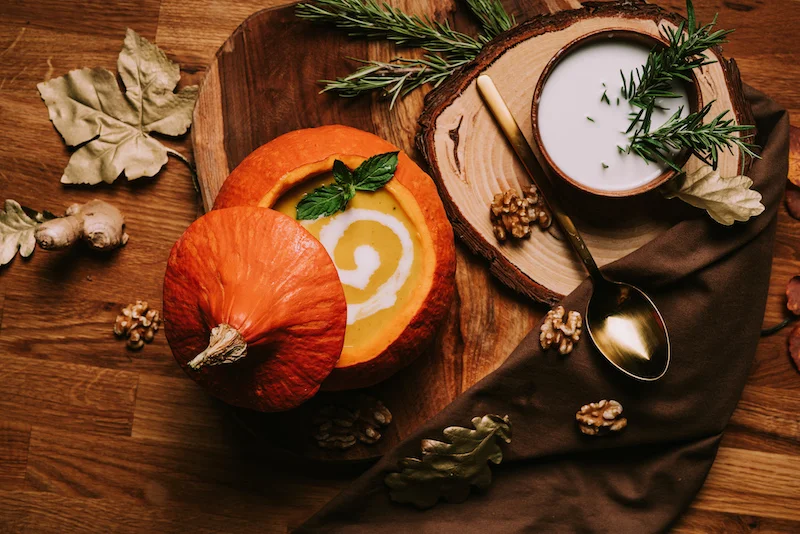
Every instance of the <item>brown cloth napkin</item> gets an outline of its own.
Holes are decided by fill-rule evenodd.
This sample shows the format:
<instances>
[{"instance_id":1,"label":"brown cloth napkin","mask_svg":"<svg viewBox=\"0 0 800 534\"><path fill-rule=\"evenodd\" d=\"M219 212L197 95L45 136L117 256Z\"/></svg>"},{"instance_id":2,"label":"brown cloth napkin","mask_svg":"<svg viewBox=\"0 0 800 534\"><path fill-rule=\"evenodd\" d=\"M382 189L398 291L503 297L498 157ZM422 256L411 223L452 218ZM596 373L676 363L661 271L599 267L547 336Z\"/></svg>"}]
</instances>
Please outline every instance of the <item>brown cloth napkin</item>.
<instances>
[{"instance_id":1,"label":"brown cloth napkin","mask_svg":"<svg viewBox=\"0 0 800 534\"><path fill-rule=\"evenodd\" d=\"M385 533L392 532L437 533L582 532L645 533L666 531L690 504L712 465L723 431L742 392L759 338L770 275L777 212L788 174L788 114L763 95L747 87L746 94L753 107L763 159L754 163L750 173L767 209L761 216L726 229L704 215L680 223L646 246L604 269L610 277L631 282L647 290L662 312L670 332L673 351L671 367L664 378L656 383L638 384L610 367L585 338L568 357L540 350L537 326L499 369L471 388L386 456L298 530L304 532ZM492 466L493 486L460 504L441 503L426 512L390 501L383 479L402 456L419 456L421 438L441 438L441 429L451 425L470 426L471 417L490 413L510 416L514 435L501 466ZM622 402L629 424L619 435L593 438L579 434L573 417L582 404L610 397ZM591 287L587 281L562 301L568 309L585 310Z\"/></svg>"}]
</instances>

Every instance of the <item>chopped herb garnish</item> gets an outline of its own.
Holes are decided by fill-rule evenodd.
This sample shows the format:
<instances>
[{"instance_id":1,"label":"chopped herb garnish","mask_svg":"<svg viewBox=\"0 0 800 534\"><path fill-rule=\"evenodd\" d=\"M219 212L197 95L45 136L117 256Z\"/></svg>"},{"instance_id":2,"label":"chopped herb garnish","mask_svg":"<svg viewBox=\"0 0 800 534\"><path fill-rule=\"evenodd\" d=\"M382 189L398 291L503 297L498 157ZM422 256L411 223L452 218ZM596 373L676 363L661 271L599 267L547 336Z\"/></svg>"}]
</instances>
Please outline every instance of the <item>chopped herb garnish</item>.
<instances>
[{"instance_id":1,"label":"chopped herb garnish","mask_svg":"<svg viewBox=\"0 0 800 534\"><path fill-rule=\"evenodd\" d=\"M602 165L603 169L607 169L610 167L605 163L603 161Z\"/></svg>"},{"instance_id":2,"label":"chopped herb garnish","mask_svg":"<svg viewBox=\"0 0 800 534\"><path fill-rule=\"evenodd\" d=\"M595 121L594 119L588 116L587 117L586 116L587 120L594 123Z\"/></svg>"},{"instance_id":3,"label":"chopped herb garnish","mask_svg":"<svg viewBox=\"0 0 800 534\"><path fill-rule=\"evenodd\" d=\"M607 91L604 91L602 96L600 100L608 105L610 105L610 101L607 94Z\"/></svg>"}]
</instances>

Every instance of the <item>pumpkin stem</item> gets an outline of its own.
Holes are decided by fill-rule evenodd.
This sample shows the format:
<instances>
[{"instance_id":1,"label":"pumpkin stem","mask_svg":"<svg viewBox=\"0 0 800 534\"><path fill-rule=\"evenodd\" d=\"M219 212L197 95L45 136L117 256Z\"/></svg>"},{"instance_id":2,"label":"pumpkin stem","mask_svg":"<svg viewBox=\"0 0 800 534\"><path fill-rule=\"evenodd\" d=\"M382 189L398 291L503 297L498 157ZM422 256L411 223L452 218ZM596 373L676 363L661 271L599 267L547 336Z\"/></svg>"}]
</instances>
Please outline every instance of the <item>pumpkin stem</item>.
<instances>
[{"instance_id":1,"label":"pumpkin stem","mask_svg":"<svg viewBox=\"0 0 800 534\"><path fill-rule=\"evenodd\" d=\"M204 367L232 363L246 356L247 354L247 343L241 334L234 327L224 323L215 327L211 330L209 346L188 363L188 366L194 370L198 370Z\"/></svg>"}]
</instances>

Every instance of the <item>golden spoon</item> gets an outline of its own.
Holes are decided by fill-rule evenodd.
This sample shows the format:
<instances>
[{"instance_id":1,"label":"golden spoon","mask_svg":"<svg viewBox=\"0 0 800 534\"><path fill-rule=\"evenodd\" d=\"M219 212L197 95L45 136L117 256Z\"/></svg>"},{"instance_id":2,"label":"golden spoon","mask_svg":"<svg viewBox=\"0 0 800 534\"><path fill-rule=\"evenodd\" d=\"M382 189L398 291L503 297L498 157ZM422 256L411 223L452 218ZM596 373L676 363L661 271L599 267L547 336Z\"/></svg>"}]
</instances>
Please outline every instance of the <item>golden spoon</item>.
<instances>
[{"instance_id":1,"label":"golden spoon","mask_svg":"<svg viewBox=\"0 0 800 534\"><path fill-rule=\"evenodd\" d=\"M662 317L652 300L640 289L632 285L608 280L601 272L572 220L560 204L552 184L554 177L552 170L545 164L538 146L531 148L489 75L480 75L477 81L478 91L531 178L539 189L570 244L580 258L592 281L593 289L585 316L586 327L594 344L607 360L623 373L641 381L656 381L666 373L670 360L670 345L667 330ZM537 180L542 173L546 178Z\"/></svg>"}]
</instances>

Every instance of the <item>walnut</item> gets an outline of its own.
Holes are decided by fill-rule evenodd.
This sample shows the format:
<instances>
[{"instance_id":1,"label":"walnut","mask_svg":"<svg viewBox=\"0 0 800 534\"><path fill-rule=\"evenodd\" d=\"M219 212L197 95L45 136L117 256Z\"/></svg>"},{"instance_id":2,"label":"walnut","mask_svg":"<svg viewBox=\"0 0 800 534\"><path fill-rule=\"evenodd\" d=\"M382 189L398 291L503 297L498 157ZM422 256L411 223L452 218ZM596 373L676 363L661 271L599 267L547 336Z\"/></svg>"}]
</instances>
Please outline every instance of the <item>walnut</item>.
<instances>
[{"instance_id":1,"label":"walnut","mask_svg":"<svg viewBox=\"0 0 800 534\"><path fill-rule=\"evenodd\" d=\"M117 316L114 327L114 334L118 337L123 338L127 338L127 346L133 350L140 350L145 344L153 341L154 337L160 326L161 320L159 312L155 309L151 309L146 301L137 300L135 304L130 304L121 310L121 314Z\"/></svg>"},{"instance_id":2,"label":"walnut","mask_svg":"<svg viewBox=\"0 0 800 534\"><path fill-rule=\"evenodd\" d=\"M583 406L576 414L576 418L581 432L587 435L602 435L611 432L617 432L623 429L627 426L627 419L621 416L623 409L622 405L618 402L614 400L601 400L601 401Z\"/></svg>"},{"instance_id":3,"label":"walnut","mask_svg":"<svg viewBox=\"0 0 800 534\"><path fill-rule=\"evenodd\" d=\"M523 189L522 198L515 190L510 189L502 193L496 194L490 207L490 218L496 238L501 242L505 241L510 236L517 239L526 238L530 236L532 225L537 225L542 229L546 229L551 226L552 219L536 186L530 185L527 189Z\"/></svg>"},{"instance_id":4,"label":"walnut","mask_svg":"<svg viewBox=\"0 0 800 534\"><path fill-rule=\"evenodd\" d=\"M564 307L559 305L555 308L548 311L540 330L540 342L542 349L546 350L553 346L557 346L560 354L565 355L571 352L575 343L579 342L582 331L582 318L580 313L576 311L570 311L567 315L566 321L564 321L565 311Z\"/></svg>"},{"instance_id":5,"label":"walnut","mask_svg":"<svg viewBox=\"0 0 800 534\"><path fill-rule=\"evenodd\" d=\"M392 415L382 402L366 395L359 395L342 404L324 406L312 420L315 430L313 437L321 448L334 449L347 449L355 445L357 441L370 445L378 442L382 436L378 428L387 426L392 420Z\"/></svg>"}]
</instances>

